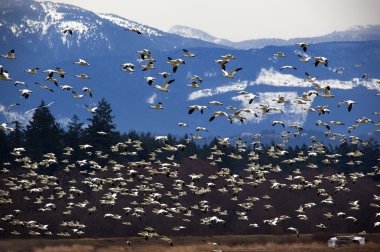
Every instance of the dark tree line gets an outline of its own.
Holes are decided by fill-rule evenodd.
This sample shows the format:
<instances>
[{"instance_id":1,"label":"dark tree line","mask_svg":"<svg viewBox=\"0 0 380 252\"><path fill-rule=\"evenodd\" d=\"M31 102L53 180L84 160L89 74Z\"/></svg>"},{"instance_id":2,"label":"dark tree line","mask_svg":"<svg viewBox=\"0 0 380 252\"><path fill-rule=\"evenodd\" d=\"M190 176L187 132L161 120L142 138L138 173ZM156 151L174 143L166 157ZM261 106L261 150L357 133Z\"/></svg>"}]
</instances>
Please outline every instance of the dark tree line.
<instances>
[{"instance_id":1,"label":"dark tree line","mask_svg":"<svg viewBox=\"0 0 380 252\"><path fill-rule=\"evenodd\" d=\"M123 133L117 131L113 119L111 104L103 98L98 104L97 108L86 123L82 122L77 115L73 115L65 130L61 127L43 101L35 111L30 121L25 127L18 121L12 122L13 131L6 132L0 128L0 159L1 163L12 161L15 157L10 154L14 148L25 147L28 157L37 162L43 159L43 155L47 153L53 153L61 160L67 157L62 156L65 147L70 147L75 150L71 157L72 161L88 158L86 151L79 148L80 145L87 144L91 145L93 150L108 154L117 161L124 160L118 155L110 153L111 146L117 143L132 140L140 140L143 151L137 152L137 155L128 157L128 161L148 160L150 153L163 146L163 142L158 141L149 133L138 133L134 131ZM287 155L274 159L268 155L267 150L276 144L264 145L259 151L247 141L245 152L238 152L237 148L232 144L226 147L219 146L225 154L236 153L242 156L242 160L223 157L223 162L219 163L218 167L229 167L232 171L237 172L245 168L249 160L249 152L254 151L260 154L260 159L255 162L262 164L281 165L283 171L288 172L293 168L291 164L285 164L283 160L294 158L300 153L307 154L310 147L305 145L292 147L293 146L281 147L287 151ZM378 143L372 139L365 144L355 145L347 143L335 146L328 146L325 150L326 154L338 153L342 155L340 163L345 164L352 159L345 154L351 151L359 150L364 153L363 168L369 170L378 163L379 149ZM218 144L218 139L215 138L207 144L201 145L191 139L187 134L179 139L169 134L167 142L172 145L185 144L186 148L175 153L175 161L180 162L192 155L196 154L198 158L205 160L210 156L212 151L211 147ZM311 158L307 161L321 164L325 156L319 155ZM168 152L157 155L159 159L169 156ZM124 151L132 151L128 146ZM59 169L58 164L54 169ZM344 165L346 170L348 165Z\"/></svg>"}]
</instances>

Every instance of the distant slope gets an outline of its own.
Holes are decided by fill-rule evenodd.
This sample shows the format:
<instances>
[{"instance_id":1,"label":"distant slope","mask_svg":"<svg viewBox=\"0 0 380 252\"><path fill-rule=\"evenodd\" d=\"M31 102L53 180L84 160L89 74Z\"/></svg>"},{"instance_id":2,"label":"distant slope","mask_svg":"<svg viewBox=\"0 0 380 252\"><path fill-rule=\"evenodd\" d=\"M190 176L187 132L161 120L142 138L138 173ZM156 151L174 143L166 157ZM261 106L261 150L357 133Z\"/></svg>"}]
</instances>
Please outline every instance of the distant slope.
<instances>
[{"instance_id":1,"label":"distant slope","mask_svg":"<svg viewBox=\"0 0 380 252\"><path fill-rule=\"evenodd\" d=\"M233 42L229 40L215 37L201 30L185 26L176 25L172 27L169 31L171 33L177 34L184 37L191 38L197 38L206 41L239 49L243 49L260 48L271 45L276 46L291 45L298 42L302 41L306 41L309 43L317 43L339 41L363 41L380 40L380 25L356 26L343 31L336 31L322 36L297 38L287 40L275 38L266 38L254 39L237 42Z\"/></svg>"}]
</instances>

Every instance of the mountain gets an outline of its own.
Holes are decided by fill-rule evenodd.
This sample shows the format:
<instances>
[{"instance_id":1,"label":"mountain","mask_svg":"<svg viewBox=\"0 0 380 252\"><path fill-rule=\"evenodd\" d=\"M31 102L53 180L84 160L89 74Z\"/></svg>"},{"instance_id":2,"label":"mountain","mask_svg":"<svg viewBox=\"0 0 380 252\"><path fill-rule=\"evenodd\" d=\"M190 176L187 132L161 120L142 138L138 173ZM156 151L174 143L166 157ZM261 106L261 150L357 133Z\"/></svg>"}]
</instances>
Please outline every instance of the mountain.
<instances>
[{"instance_id":1,"label":"mountain","mask_svg":"<svg viewBox=\"0 0 380 252\"><path fill-rule=\"evenodd\" d=\"M194 38L213 43L222 45L231 46L234 44L232 41L215 37L199 29L197 29L185 26L175 25L169 29L169 33L177 34L183 37L188 38Z\"/></svg>"},{"instance_id":2,"label":"mountain","mask_svg":"<svg viewBox=\"0 0 380 252\"><path fill-rule=\"evenodd\" d=\"M309 43L318 43L338 41L363 41L380 40L380 25L355 26L343 31L335 31L326 35L308 38L308 37L288 39L289 40L274 38L264 38L247 40L238 42L234 42L226 39L220 38L215 37L201 30L185 26L180 26L176 25L171 28L169 32L188 38L195 38L225 46L232 47L238 49L243 49L262 48L270 45L275 46L279 46L292 45L295 43L302 41L306 41Z\"/></svg>"},{"instance_id":3,"label":"mountain","mask_svg":"<svg viewBox=\"0 0 380 252\"><path fill-rule=\"evenodd\" d=\"M216 45L197 39L188 38L186 39L177 35L164 32L112 14L97 14L71 5L54 3L45 1L40 2L29 0L23 1L6 1L2 3L2 14L0 18L0 28L2 47L15 48L17 51L30 54L37 57L37 53L49 49L51 53L38 54L38 56L50 61L66 59L71 58L71 55L58 53L69 49L72 55L77 54L95 56L101 56L120 53L130 50L137 50L143 48L149 48L152 50L172 50L179 46L184 47L201 47L214 46ZM141 36L129 31L124 28L136 28L144 32ZM74 32L72 36L61 32L67 28L71 28ZM25 48L25 42L29 45Z\"/></svg>"},{"instance_id":4,"label":"mountain","mask_svg":"<svg viewBox=\"0 0 380 252\"><path fill-rule=\"evenodd\" d=\"M304 127L304 137L308 139L314 130L322 134L327 128L315 126L316 120L328 121L339 120L344 122L346 126L331 126L334 132L347 133L346 127L354 125L356 119L365 116L376 122L373 105L378 103L380 68L380 41L333 42L312 44L305 55L298 46L268 46L264 48L247 50L235 49L198 39L188 38L165 32L110 14L98 14L70 5L26 0L3 2L1 6L3 14L0 18L0 53L4 54L14 47L17 60L0 59L0 64L7 70L13 80L25 81L33 92L28 100L24 99L12 82L0 80L0 120L9 122L15 119L27 122L31 114L25 112L37 106L43 98L46 103L54 102L50 108L63 127L75 112L85 122L90 116L84 105L96 106L98 100L104 97L111 103L118 129L125 131L133 129L161 134L171 133L177 135L196 133L194 129L199 125L208 128L210 133L201 133L206 139L216 135L236 136L264 132L278 132L286 130L280 126L272 127L272 120L282 120L287 124L297 124ZM153 76L157 78L154 84L162 85L166 80L157 74L162 71L173 72L167 61L168 57L183 58L182 48L187 48L197 56L193 58L185 58L186 64L179 66L178 71L169 78L175 80L170 86L168 93L160 92L147 84L144 77ZM310 96L310 101L302 106L291 103L279 104L272 100L282 96L291 101L316 86L305 80L305 72L309 72L321 86L330 85L335 99ZM218 118L213 122L209 122L210 115L217 110L227 111L226 106L247 107L259 112L258 117L245 113L248 122L231 124L224 118ZM64 78L57 77L59 85L71 85L77 93L83 93L81 89L86 86L93 88L94 96L74 99L70 91L64 91L45 80L47 75L41 71L60 66L67 72ZM232 80L223 77L219 66L214 61L224 55L232 53L237 58L226 66L227 70L243 67ZM144 64L136 51L149 48L156 61L154 70L142 71L139 65ZM313 60L305 63L298 60L297 52L306 56L326 56L329 60L329 67L322 66L314 67ZM361 124L352 134L380 137L374 124ZM344 98L359 101L350 113L345 106L337 108L338 102ZM319 105L328 105L331 113L323 115L307 112L308 108L314 108ZM195 74L204 78L198 90L186 86L191 82L190 77ZM209 106L202 115L197 111L188 116L188 106L195 104ZM283 114L279 111L262 115L259 103L281 108ZM133 74L121 71L121 64L130 62L136 65L136 70ZM258 96L252 105L238 91L250 92ZM40 70L35 76L25 73L25 69L39 66ZM160 101L165 105L163 110L153 110L148 107ZM89 67L73 65L80 57L90 63ZM34 82L40 82L52 88L54 93L40 88ZM298 70L279 70L283 65L294 65ZM124 29L135 27L142 31L142 36ZM208 105L209 100L223 101L223 106ZM74 29L73 35L63 34L62 30L69 27ZM8 112L6 107L15 102L22 104ZM89 81L74 76L83 73L90 75ZM272 54L282 51L288 57L276 58ZM189 127L178 127L178 122L187 122ZM361 78L363 74L369 74L365 79Z\"/></svg>"}]
</instances>

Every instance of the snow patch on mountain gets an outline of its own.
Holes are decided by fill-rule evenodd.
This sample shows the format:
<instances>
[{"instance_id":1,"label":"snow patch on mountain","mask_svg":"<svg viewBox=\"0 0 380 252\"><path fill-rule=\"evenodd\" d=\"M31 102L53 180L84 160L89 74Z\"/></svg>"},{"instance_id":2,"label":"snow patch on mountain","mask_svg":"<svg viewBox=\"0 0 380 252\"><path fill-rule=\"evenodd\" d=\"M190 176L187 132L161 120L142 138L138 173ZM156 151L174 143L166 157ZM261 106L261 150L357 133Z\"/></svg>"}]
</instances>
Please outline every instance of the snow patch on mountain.
<instances>
[{"instance_id":1,"label":"snow patch on mountain","mask_svg":"<svg viewBox=\"0 0 380 252\"><path fill-rule=\"evenodd\" d=\"M193 92L188 96L188 100L190 101L205 97L210 97L219 94L221 94L233 91L241 91L245 89L248 85L248 82L246 81L242 82L239 82L227 85L217 87L213 89L204 89Z\"/></svg>"},{"instance_id":2,"label":"snow patch on mountain","mask_svg":"<svg viewBox=\"0 0 380 252\"><path fill-rule=\"evenodd\" d=\"M297 92L258 92L257 94L258 98L255 99L253 103L249 104L248 99L242 95L231 97L232 100L241 102L241 107L249 109L256 113L257 117L252 113L241 112L245 118L246 117L247 121L254 123L259 123L268 118L268 116L275 115L281 115L280 118L276 118L276 120L282 120L286 125L295 124L301 126L306 122L308 111L314 99L314 96L310 97L309 101L305 102L305 104L297 104L290 101L295 100L298 96ZM264 104L269 107L274 107L280 109L279 111L271 111L268 113L263 113L261 105ZM278 103L277 100L280 97L284 97L288 102L284 103Z\"/></svg>"},{"instance_id":3,"label":"snow patch on mountain","mask_svg":"<svg viewBox=\"0 0 380 252\"><path fill-rule=\"evenodd\" d=\"M244 90L247 86L262 85L266 85L278 87L290 87L311 88L315 88L316 84L323 88L329 86L333 89L346 89L344 90L352 89L359 86L362 86L370 90L375 90L380 91L380 79L371 79L367 80L358 78L354 78L349 81L343 81L335 79L329 79L316 81L312 83L303 79L296 77L290 74L284 74L277 71L272 68L268 69L262 68L255 81L246 81L248 80L234 82L234 83L217 87L213 89L204 89L192 92L188 97L188 101L196 100L201 98L208 97L233 91L240 91Z\"/></svg>"},{"instance_id":4,"label":"snow patch on mountain","mask_svg":"<svg viewBox=\"0 0 380 252\"><path fill-rule=\"evenodd\" d=\"M308 88L313 87L313 83L310 82L290 74L284 74L275 70L272 68L268 69L262 68L258 76L255 81L251 82L250 81L250 85L268 85L280 87L301 87ZM363 86L370 90L375 90L380 91L379 79L366 79L354 78L349 81L344 81L336 79L317 80L314 83L322 87L330 86L333 89L352 89L359 86Z\"/></svg>"},{"instance_id":5,"label":"snow patch on mountain","mask_svg":"<svg viewBox=\"0 0 380 252\"><path fill-rule=\"evenodd\" d=\"M169 32L172 33L179 35L183 37L190 38L198 39L209 42L219 44L223 44L228 46L232 42L225 39L218 38L211 35L201 30L185 26L177 25L175 25L169 29Z\"/></svg>"}]
</instances>

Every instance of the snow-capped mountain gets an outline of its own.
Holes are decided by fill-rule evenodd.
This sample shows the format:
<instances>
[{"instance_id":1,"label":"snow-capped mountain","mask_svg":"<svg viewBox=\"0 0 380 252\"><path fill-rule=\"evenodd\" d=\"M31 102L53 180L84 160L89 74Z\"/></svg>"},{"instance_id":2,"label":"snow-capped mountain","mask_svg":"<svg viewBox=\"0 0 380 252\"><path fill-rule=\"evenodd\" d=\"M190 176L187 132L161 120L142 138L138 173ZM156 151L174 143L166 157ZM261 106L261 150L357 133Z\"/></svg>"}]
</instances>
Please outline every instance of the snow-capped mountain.
<instances>
[{"instance_id":1,"label":"snow-capped mountain","mask_svg":"<svg viewBox=\"0 0 380 252\"><path fill-rule=\"evenodd\" d=\"M26 0L24 1L6 1L2 3L1 8L0 25L1 43L3 48L21 48L18 50L28 49L28 53L36 53L48 49L53 49L56 54L70 48L72 54L84 54L96 56L107 55L111 52L122 52L132 49L137 50L143 48L149 48L152 50L170 50L174 49L178 46L189 47L200 46L204 47L216 45L197 39L188 38L186 39L177 35L164 32L112 14L97 14L72 5L63 4L44 1L38 1ZM68 55L53 54L48 56L49 60L56 59L67 59ZM140 35L126 30L125 28L137 28L144 34ZM68 28L73 29L73 35L61 32ZM40 54L39 57L44 57L48 54ZM34 46L25 47L26 44ZM119 43L121 38L124 43Z\"/></svg>"},{"instance_id":2,"label":"snow-capped mountain","mask_svg":"<svg viewBox=\"0 0 380 252\"><path fill-rule=\"evenodd\" d=\"M199 29L197 29L185 26L175 25L176 26L171 27L168 32L170 33L177 34L183 37L200 39L205 41L213 43L228 46L232 46L233 42L226 39L218 38L211 35Z\"/></svg>"},{"instance_id":3,"label":"snow-capped mountain","mask_svg":"<svg viewBox=\"0 0 380 252\"><path fill-rule=\"evenodd\" d=\"M376 120L373 114L373 104L378 104L378 99L380 72L380 41L348 42L336 42L312 44L305 55L297 46L273 46L252 50L240 50L218 45L214 39L210 42L204 41L205 37L187 38L155 29L115 15L94 13L71 5L26 0L1 2L0 31L0 53L4 54L13 48L16 53L17 60L7 60L0 58L0 64L6 69L13 80L25 81L33 92L28 100L24 99L12 82L0 80L0 120L9 122L14 119L27 121L31 113L24 113L39 104L42 98L48 103L54 101L51 108L58 121L64 124L75 113L84 120L90 116L83 105L96 106L97 101L104 97L111 102L116 123L120 131L134 129L156 133L169 133L176 134L193 133L194 127L201 126L208 128L212 134L236 135L242 132L258 133L269 128L271 120L282 120L289 124L297 124L315 130L315 120L345 120L346 126L333 130L342 133L359 118L365 116ZM228 105L238 109L245 108L260 112L260 104L279 107L284 113L277 111L256 117L252 114L245 114L247 122L243 124L231 124L222 117L211 123L207 120L215 110L225 110ZM312 96L309 101L298 106L291 103L277 104L274 100L281 96L288 100L293 100L317 86L305 81L305 71L316 77L316 82L323 87L330 85L337 99L326 99ZM58 85L71 85L75 91L83 93L81 89L85 86L92 87L94 94L92 99L88 95L79 100L73 98L70 91L64 91L45 80L46 76L42 71L46 69L54 69L61 66L67 73L64 78L58 78ZM170 87L170 93L159 92L147 84L144 77L152 76L157 78L155 84L162 85L166 80L157 74L163 71L172 72L172 67L166 63L168 57L185 59L186 64L180 66L172 78L176 80ZM226 65L227 70L243 67L232 80L223 77L220 67L214 60L231 53L237 58ZM155 70L141 71L140 65L146 64L135 51L149 48L155 61ZM312 56L326 56L329 60L329 67L319 66L314 68L313 59L302 63L296 54L301 54L308 58ZM337 108L338 102L344 99L358 100L358 105L349 113L343 108ZM306 111L319 105L328 105L333 112L322 116ZM189 116L187 106L196 104L208 106L204 114L196 112ZM357 134L375 134L375 125L362 125L356 130ZM195 74L204 79L197 90L186 86L191 82L190 77ZM135 73L122 72L120 65L127 62L135 64ZM238 91L248 92L258 96L252 105ZM80 58L90 62L89 68L72 64ZM149 106L158 102L164 103L164 109L160 111L149 109ZM54 92L49 92L32 83L39 82L53 87ZM182 48L187 48L197 56L193 58L184 58ZM39 66L40 70L36 75L26 74L25 69ZM7 113L7 107L14 102L21 103L12 111ZM284 65L294 65L298 70L279 70ZM90 80L83 80L74 76L83 73L90 76ZM219 107L207 103L211 100L221 101L224 105ZM143 32L142 36L125 29L136 28ZM287 56L278 59L272 55L283 51ZM186 122L191 126L187 128L178 127L177 122ZM73 28L73 35L61 32L67 28ZM316 128L322 132L325 128ZM270 129L281 130L276 127ZM369 75L363 79L364 74Z\"/></svg>"},{"instance_id":4,"label":"snow-capped mountain","mask_svg":"<svg viewBox=\"0 0 380 252\"><path fill-rule=\"evenodd\" d=\"M306 41L310 43L318 43L338 41L363 41L380 40L380 25L355 26L343 31L335 31L326 35L308 38L297 38L285 40L286 39L270 38L263 38L247 40L238 42L234 42L223 38L218 38L207 33L201 30L185 26L180 26L176 25L171 28L169 32L188 38L195 38L214 43L238 49L262 48L266 46L278 46L291 45L298 42L302 41Z\"/></svg>"}]
</instances>

